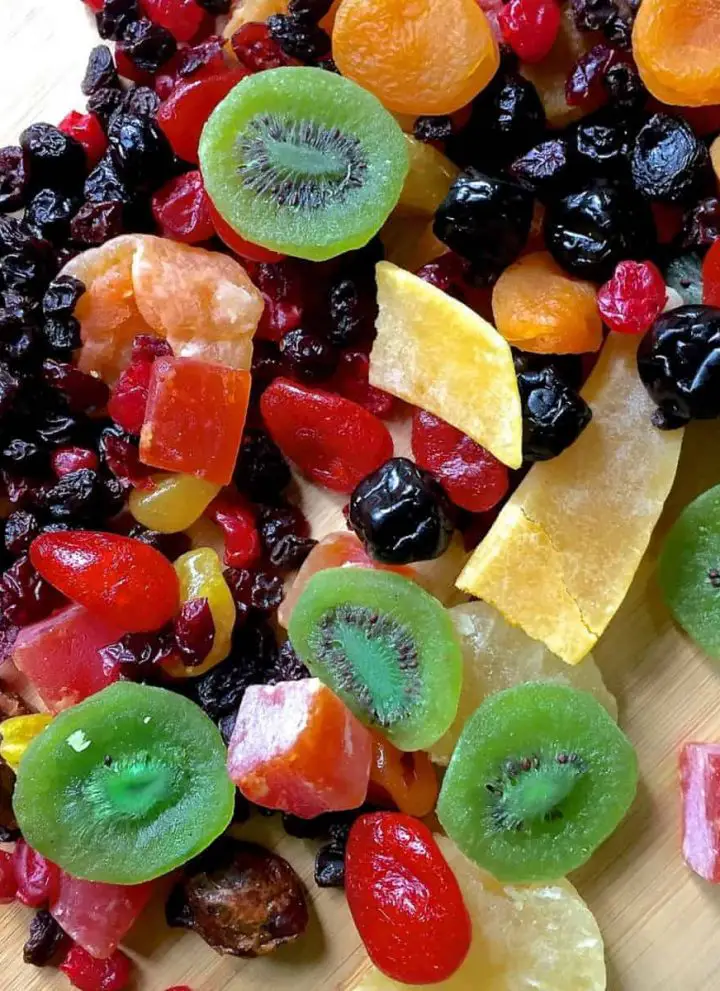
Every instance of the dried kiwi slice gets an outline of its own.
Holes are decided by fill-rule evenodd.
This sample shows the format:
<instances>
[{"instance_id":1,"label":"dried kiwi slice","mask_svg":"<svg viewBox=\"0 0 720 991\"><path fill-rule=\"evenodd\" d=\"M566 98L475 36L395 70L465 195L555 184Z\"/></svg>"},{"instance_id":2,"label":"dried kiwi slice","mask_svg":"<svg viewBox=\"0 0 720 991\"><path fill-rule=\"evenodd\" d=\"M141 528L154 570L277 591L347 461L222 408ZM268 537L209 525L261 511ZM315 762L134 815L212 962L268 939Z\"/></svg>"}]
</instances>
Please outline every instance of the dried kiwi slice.
<instances>
[{"instance_id":1,"label":"dried kiwi slice","mask_svg":"<svg viewBox=\"0 0 720 991\"><path fill-rule=\"evenodd\" d=\"M637 760L632 744L593 696L566 686L543 682L522 684L488 697L468 720L452 756L437 805L437 815L446 832L466 855L503 882L527 883L554 880L581 866L618 825L634 798L638 777Z\"/></svg>"},{"instance_id":2,"label":"dried kiwi slice","mask_svg":"<svg viewBox=\"0 0 720 991\"><path fill-rule=\"evenodd\" d=\"M57 716L46 730L31 743L20 762L14 796L14 811L23 834L30 845L69 873L82 879L133 885L170 872L207 847L226 828L232 817L235 789L226 772L226 752L219 731L198 706L173 692L121 681Z\"/></svg>"},{"instance_id":3,"label":"dried kiwi slice","mask_svg":"<svg viewBox=\"0 0 720 991\"><path fill-rule=\"evenodd\" d=\"M693 640L712 658L720 660L720 486L715 486L698 497L683 510L667 536L660 555L658 575L664 598L675 619Z\"/></svg>"},{"instance_id":4,"label":"dried kiwi slice","mask_svg":"<svg viewBox=\"0 0 720 991\"><path fill-rule=\"evenodd\" d=\"M428 748L448 730L457 710L461 684L462 661L459 641L447 611L437 600L412 581L392 572L357 567L326 569L311 577L291 614L288 631L292 646L314 675L330 687L365 724L377 727L401 750Z\"/></svg>"},{"instance_id":5,"label":"dried kiwi slice","mask_svg":"<svg viewBox=\"0 0 720 991\"><path fill-rule=\"evenodd\" d=\"M406 142L398 123L374 96L351 81L323 69L298 67L265 71L241 81L214 110L203 131L199 151L200 165L207 191L220 214L242 237L267 248L309 260L323 260L366 244L386 220L399 198L408 169Z\"/></svg>"}]
</instances>

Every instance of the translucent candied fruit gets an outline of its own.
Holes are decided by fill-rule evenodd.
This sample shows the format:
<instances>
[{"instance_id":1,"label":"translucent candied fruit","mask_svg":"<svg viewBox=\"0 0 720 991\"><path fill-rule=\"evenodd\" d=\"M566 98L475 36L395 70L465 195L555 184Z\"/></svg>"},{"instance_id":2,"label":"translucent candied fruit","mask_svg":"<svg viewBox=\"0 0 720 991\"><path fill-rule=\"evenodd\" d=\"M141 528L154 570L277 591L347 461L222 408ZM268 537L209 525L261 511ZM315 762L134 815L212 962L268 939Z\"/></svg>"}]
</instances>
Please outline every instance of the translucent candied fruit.
<instances>
[{"instance_id":1,"label":"translucent candied fruit","mask_svg":"<svg viewBox=\"0 0 720 991\"><path fill-rule=\"evenodd\" d=\"M220 490L220 486L192 475L170 473L152 476L152 487L131 490L129 501L129 509L135 519L149 529L165 533L176 533L187 529L199 519Z\"/></svg>"}]
</instances>

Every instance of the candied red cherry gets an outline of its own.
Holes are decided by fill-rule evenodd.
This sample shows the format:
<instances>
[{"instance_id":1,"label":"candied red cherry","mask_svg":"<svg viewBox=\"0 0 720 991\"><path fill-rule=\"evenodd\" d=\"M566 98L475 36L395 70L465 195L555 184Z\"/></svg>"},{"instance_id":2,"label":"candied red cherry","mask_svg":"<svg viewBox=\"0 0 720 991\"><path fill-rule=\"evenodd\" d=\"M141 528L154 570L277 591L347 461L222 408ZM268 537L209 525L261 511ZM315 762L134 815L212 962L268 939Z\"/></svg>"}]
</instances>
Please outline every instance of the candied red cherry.
<instances>
[{"instance_id":1,"label":"candied red cherry","mask_svg":"<svg viewBox=\"0 0 720 991\"><path fill-rule=\"evenodd\" d=\"M248 241L235 231L219 213L208 198L210 217L216 234L234 253L245 259L260 263L272 263L282 261L285 256L277 252L272 251Z\"/></svg>"},{"instance_id":2,"label":"candied red cherry","mask_svg":"<svg viewBox=\"0 0 720 991\"><path fill-rule=\"evenodd\" d=\"M498 14L498 20L504 40L521 60L528 63L539 62L547 56L557 37L561 21L561 10L556 0L510 0Z\"/></svg>"},{"instance_id":3,"label":"candied red cherry","mask_svg":"<svg viewBox=\"0 0 720 991\"><path fill-rule=\"evenodd\" d=\"M24 840L20 839L16 844L12 856L13 867L17 889L17 899L27 906L37 908L44 907L54 899L60 882L60 869L28 845Z\"/></svg>"},{"instance_id":4,"label":"candied red cherry","mask_svg":"<svg viewBox=\"0 0 720 991\"><path fill-rule=\"evenodd\" d=\"M92 113L83 114L73 109L59 122L58 129L78 141L85 150L89 170L95 167L106 152L108 144L106 135L98 117Z\"/></svg>"},{"instance_id":5,"label":"candied red cherry","mask_svg":"<svg viewBox=\"0 0 720 991\"><path fill-rule=\"evenodd\" d=\"M130 959L120 950L116 950L110 957L100 960L93 957L85 950L76 944L70 951L59 969L68 977L71 984L80 991L124 991L130 982L132 965Z\"/></svg>"},{"instance_id":6,"label":"candied red cherry","mask_svg":"<svg viewBox=\"0 0 720 991\"><path fill-rule=\"evenodd\" d=\"M224 562L228 567L245 568L257 562L262 555L262 544L256 522L256 514L251 505L239 495L233 495L226 492L217 497L210 505L206 512L207 516L223 530L225 547Z\"/></svg>"},{"instance_id":7,"label":"candied red cherry","mask_svg":"<svg viewBox=\"0 0 720 991\"><path fill-rule=\"evenodd\" d=\"M598 308L604 322L615 332L630 334L644 334L664 308L667 292L665 281L661 273L653 263L649 262L622 261L617 265L613 277L599 289L597 295Z\"/></svg>"},{"instance_id":8,"label":"candied red cherry","mask_svg":"<svg viewBox=\"0 0 720 991\"><path fill-rule=\"evenodd\" d=\"M458 882L427 826L410 816L402 813L382 812L362 816L352 825L346 849L345 886L351 914L370 957L378 968L394 980L409 984L431 984L446 980L460 967L468 952L472 936L471 923Z\"/></svg>"},{"instance_id":9,"label":"candied red cherry","mask_svg":"<svg viewBox=\"0 0 720 991\"><path fill-rule=\"evenodd\" d=\"M140 0L140 7L149 19L167 29L179 42L188 42L198 33L206 17L205 13L195 0Z\"/></svg>"},{"instance_id":10,"label":"candied red cherry","mask_svg":"<svg viewBox=\"0 0 720 991\"><path fill-rule=\"evenodd\" d=\"M232 35L231 42L233 51L239 62L253 72L257 72L297 63L286 55L276 40L271 37L266 23L249 22L244 24Z\"/></svg>"},{"instance_id":11,"label":"candied red cherry","mask_svg":"<svg viewBox=\"0 0 720 991\"><path fill-rule=\"evenodd\" d=\"M210 210L210 201L205 190L200 170L192 170L170 180L152 196L152 210L154 218L163 236L178 241L190 244L196 244L210 239L214 235L215 230Z\"/></svg>"},{"instance_id":12,"label":"candied red cherry","mask_svg":"<svg viewBox=\"0 0 720 991\"><path fill-rule=\"evenodd\" d=\"M463 433L432 414L422 410L416 410L413 415L412 428L412 451L417 464L434 475L455 504L471 512L484 512L491 509L506 495L509 485L508 469L488 451Z\"/></svg>"},{"instance_id":13,"label":"candied red cherry","mask_svg":"<svg viewBox=\"0 0 720 991\"><path fill-rule=\"evenodd\" d=\"M238 66L225 72L205 78L188 80L179 84L161 105L157 114L157 119L176 155L186 161L197 164L198 160L198 145L204 125L217 104L233 89L235 85L249 74L247 69Z\"/></svg>"}]
</instances>

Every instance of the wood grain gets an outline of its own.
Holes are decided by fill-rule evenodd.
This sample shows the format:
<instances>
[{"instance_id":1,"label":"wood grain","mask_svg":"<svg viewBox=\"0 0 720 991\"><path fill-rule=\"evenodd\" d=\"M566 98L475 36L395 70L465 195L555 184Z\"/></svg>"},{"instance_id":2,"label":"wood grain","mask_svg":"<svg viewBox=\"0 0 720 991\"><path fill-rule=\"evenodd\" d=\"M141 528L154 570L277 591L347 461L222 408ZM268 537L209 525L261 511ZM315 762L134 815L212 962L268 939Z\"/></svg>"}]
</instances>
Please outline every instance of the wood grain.
<instances>
[{"instance_id":1,"label":"wood grain","mask_svg":"<svg viewBox=\"0 0 720 991\"><path fill-rule=\"evenodd\" d=\"M621 706L621 722L639 750L643 784L629 819L586 867L573 878L599 919L606 940L610 991L711 991L720 987L720 890L702 882L685 869L680 855L678 829L677 750L684 741L720 739L720 678L709 662L672 626L658 593L653 571L658 541L680 509L694 495L720 480L719 426L711 423L690 427L676 485L648 555L623 606L594 653ZM262 991L336 991L361 962L362 955L342 894L318 891L312 883L314 845L289 838L265 820L255 820L240 833L276 846L306 879L314 908L310 936L301 944L266 960L238 961L217 956L199 938L165 929L160 904L153 904L133 933L127 947L140 964L139 991L160 991L174 984L188 984L195 991ZM0 144L15 142L22 127L36 120L58 121L70 108L83 108L79 87L88 51L98 40L79 0L0 0ZM51 991L68 988L66 979L52 971L37 971L22 964L21 952L30 913L18 907L0 909L0 988L4 991ZM318 536L341 525L341 499L302 485L303 500Z\"/></svg>"}]
</instances>

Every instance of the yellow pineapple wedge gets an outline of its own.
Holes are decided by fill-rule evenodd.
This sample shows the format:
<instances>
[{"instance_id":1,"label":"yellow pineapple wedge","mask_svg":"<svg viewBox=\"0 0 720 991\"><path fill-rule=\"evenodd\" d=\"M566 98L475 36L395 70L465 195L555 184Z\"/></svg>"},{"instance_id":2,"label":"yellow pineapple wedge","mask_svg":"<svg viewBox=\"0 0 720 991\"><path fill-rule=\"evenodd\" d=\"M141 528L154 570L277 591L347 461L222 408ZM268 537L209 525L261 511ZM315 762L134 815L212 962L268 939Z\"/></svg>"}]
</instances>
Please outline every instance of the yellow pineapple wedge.
<instances>
[{"instance_id":1,"label":"yellow pineapple wedge","mask_svg":"<svg viewBox=\"0 0 720 991\"><path fill-rule=\"evenodd\" d=\"M510 467L519 468L522 462L522 422L519 392L510 347L491 325L471 309L418 277L388 262L380 262L376 267L379 313L377 321L377 335L370 358L370 383L436 415L465 433Z\"/></svg>"},{"instance_id":2,"label":"yellow pineapple wedge","mask_svg":"<svg viewBox=\"0 0 720 991\"><path fill-rule=\"evenodd\" d=\"M571 665L580 661L593 647L622 602L639 565L674 480L684 431L661 432L649 420L654 408L637 373L636 358L638 338L611 333L582 394L593 410L593 419L577 441L556 459L535 465L512 496L458 578L456 586L495 606L503 616Z\"/></svg>"}]
</instances>

